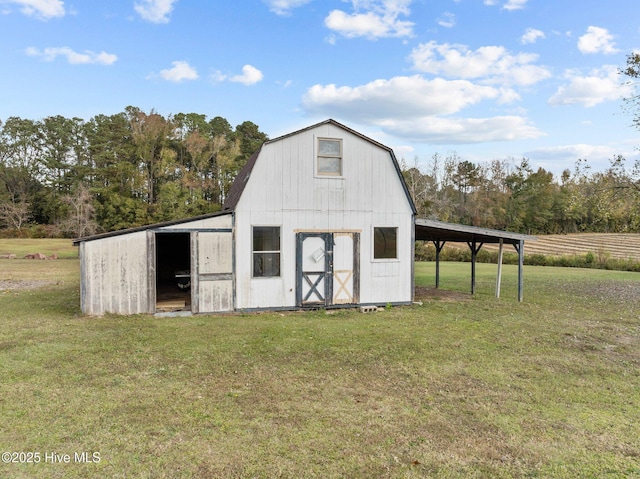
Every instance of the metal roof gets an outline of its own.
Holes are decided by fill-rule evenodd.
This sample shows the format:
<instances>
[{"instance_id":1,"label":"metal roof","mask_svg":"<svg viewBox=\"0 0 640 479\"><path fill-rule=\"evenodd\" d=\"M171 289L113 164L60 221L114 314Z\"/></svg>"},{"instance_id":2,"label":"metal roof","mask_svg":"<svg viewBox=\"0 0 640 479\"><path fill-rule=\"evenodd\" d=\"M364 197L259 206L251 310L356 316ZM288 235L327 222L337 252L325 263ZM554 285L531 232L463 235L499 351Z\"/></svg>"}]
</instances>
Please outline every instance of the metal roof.
<instances>
[{"instance_id":1,"label":"metal roof","mask_svg":"<svg viewBox=\"0 0 640 479\"><path fill-rule=\"evenodd\" d=\"M153 229L177 225L181 224L210 218L220 216L224 216L232 213L228 211L221 212L218 212L206 214L198 216L181 219L146 225L142 226L123 229L110 232L102 233L75 239L73 241L73 245L76 246L80 243L90 241L111 237L133 233Z\"/></svg>"},{"instance_id":2,"label":"metal roof","mask_svg":"<svg viewBox=\"0 0 640 479\"><path fill-rule=\"evenodd\" d=\"M260 152L262 148L262 146L256 150L241 169L234 180L229 190L223 206L223 211L227 211L227 212L235 210L238 202L244 190L246 184L250 176Z\"/></svg>"},{"instance_id":3,"label":"metal roof","mask_svg":"<svg viewBox=\"0 0 640 479\"><path fill-rule=\"evenodd\" d=\"M519 244L520 241L536 241L538 237L528 235L498 230L464 225L444 222L433 220L416 218L415 223L415 240L432 241L467 242L474 241L484 243L499 243L501 239L505 244Z\"/></svg>"}]
</instances>

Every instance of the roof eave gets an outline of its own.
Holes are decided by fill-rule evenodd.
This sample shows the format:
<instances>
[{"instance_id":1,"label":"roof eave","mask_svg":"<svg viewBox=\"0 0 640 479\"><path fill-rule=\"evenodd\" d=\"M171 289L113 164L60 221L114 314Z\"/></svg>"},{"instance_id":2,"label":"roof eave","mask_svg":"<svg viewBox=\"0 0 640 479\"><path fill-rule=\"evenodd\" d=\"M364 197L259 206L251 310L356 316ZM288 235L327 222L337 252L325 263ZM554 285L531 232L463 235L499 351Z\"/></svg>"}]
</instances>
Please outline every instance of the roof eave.
<instances>
[{"instance_id":1,"label":"roof eave","mask_svg":"<svg viewBox=\"0 0 640 479\"><path fill-rule=\"evenodd\" d=\"M423 240L439 239L444 241L461 242L471 240L479 240L486 243L497 243L501 240L509 244L515 244L521 241L536 241L538 237L529 235L506 231L443 222L435 220L421 219L416 219L415 224L417 228L424 228L429 232L425 235L420 235L416 231L416 239Z\"/></svg>"},{"instance_id":2,"label":"roof eave","mask_svg":"<svg viewBox=\"0 0 640 479\"><path fill-rule=\"evenodd\" d=\"M73 239L73 245L76 246L83 242L85 242L138 232L154 229L177 225L185 223L207 219L227 215L233 213L230 211L221 211L219 212L211 213L188 218L157 223L124 229Z\"/></svg>"}]
</instances>

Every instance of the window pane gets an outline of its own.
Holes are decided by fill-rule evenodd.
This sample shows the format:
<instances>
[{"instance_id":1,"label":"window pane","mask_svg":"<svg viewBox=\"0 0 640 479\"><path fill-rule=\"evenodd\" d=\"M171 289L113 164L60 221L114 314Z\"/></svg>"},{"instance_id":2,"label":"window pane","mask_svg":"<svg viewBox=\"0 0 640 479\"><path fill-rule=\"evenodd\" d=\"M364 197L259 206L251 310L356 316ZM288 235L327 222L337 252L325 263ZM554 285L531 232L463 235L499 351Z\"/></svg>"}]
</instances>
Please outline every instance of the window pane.
<instances>
[{"instance_id":1,"label":"window pane","mask_svg":"<svg viewBox=\"0 0 640 479\"><path fill-rule=\"evenodd\" d=\"M280 276L280 227L253 227L253 277L265 277Z\"/></svg>"},{"instance_id":2,"label":"window pane","mask_svg":"<svg viewBox=\"0 0 640 479\"><path fill-rule=\"evenodd\" d=\"M374 259L397 259L397 228L377 227L374 230Z\"/></svg>"},{"instance_id":3,"label":"window pane","mask_svg":"<svg viewBox=\"0 0 640 479\"><path fill-rule=\"evenodd\" d=\"M332 156L337 157L341 156L341 147L340 140L335 140L319 139L319 156Z\"/></svg>"},{"instance_id":4,"label":"window pane","mask_svg":"<svg viewBox=\"0 0 640 479\"><path fill-rule=\"evenodd\" d=\"M340 176L342 172L341 171L341 165L342 159L335 157L318 157L318 173L321 174L335 175Z\"/></svg>"},{"instance_id":5,"label":"window pane","mask_svg":"<svg viewBox=\"0 0 640 479\"><path fill-rule=\"evenodd\" d=\"M342 176L342 141L339 139L318 139L317 172L318 175L338 176Z\"/></svg>"},{"instance_id":6,"label":"window pane","mask_svg":"<svg viewBox=\"0 0 640 479\"><path fill-rule=\"evenodd\" d=\"M280 276L280 253L254 253L253 272L253 277L267 277Z\"/></svg>"},{"instance_id":7,"label":"window pane","mask_svg":"<svg viewBox=\"0 0 640 479\"><path fill-rule=\"evenodd\" d=\"M280 227L253 227L253 251L280 251Z\"/></svg>"}]
</instances>

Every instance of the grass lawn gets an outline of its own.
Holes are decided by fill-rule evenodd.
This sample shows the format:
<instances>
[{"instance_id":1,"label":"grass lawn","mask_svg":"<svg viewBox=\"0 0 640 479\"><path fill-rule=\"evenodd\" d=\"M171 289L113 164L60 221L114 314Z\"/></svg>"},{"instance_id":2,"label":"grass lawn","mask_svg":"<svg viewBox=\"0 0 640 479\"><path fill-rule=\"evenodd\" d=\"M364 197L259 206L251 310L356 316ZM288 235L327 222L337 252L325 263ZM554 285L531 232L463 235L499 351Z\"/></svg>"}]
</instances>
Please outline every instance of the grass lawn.
<instances>
[{"instance_id":1,"label":"grass lawn","mask_svg":"<svg viewBox=\"0 0 640 479\"><path fill-rule=\"evenodd\" d=\"M610 271L525 267L525 303L516 302L516 267L505 267L501 299L494 298L495 265L478 265L478 295L469 298L469 264L443 263L441 286L459 292L453 296L423 298L423 305L388 309L371 315L352 311L155 318L150 316L88 318L79 312L78 260L51 261L0 260L0 338L0 452L39 452L38 464L0 463L0 478L146 477L151 478L470 478L640 478L640 274ZM416 285L432 285L435 265L421 262L416 268ZM99 452L99 463L75 463L74 452ZM71 455L69 464L51 462L65 453Z\"/></svg>"},{"instance_id":2,"label":"grass lawn","mask_svg":"<svg viewBox=\"0 0 640 479\"><path fill-rule=\"evenodd\" d=\"M0 255L11 254L15 254L18 258L22 258L28 254L42 253L47 256L51 256L55 254L60 258L68 259L73 258L78 258L78 248L72 245L72 240L68 239L14 239L0 238Z\"/></svg>"}]
</instances>

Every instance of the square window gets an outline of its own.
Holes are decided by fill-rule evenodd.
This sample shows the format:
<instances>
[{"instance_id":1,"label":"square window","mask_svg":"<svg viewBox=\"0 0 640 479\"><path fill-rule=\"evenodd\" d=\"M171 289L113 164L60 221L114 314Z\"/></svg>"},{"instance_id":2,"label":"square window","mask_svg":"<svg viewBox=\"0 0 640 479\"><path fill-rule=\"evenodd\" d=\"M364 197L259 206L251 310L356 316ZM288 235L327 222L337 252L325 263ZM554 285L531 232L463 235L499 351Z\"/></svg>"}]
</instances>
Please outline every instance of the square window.
<instances>
[{"instance_id":1,"label":"square window","mask_svg":"<svg viewBox=\"0 0 640 479\"><path fill-rule=\"evenodd\" d=\"M393 227L374 227L374 259L397 259L397 228Z\"/></svg>"},{"instance_id":2,"label":"square window","mask_svg":"<svg viewBox=\"0 0 640 479\"><path fill-rule=\"evenodd\" d=\"M318 143L317 170L317 174L323 176L342 176L342 140L338 139L333 139L319 138Z\"/></svg>"},{"instance_id":3,"label":"square window","mask_svg":"<svg viewBox=\"0 0 640 479\"><path fill-rule=\"evenodd\" d=\"M276 277L280 276L280 227L253 227L253 277Z\"/></svg>"}]
</instances>

